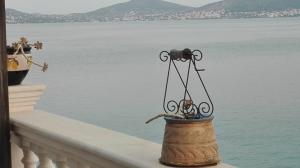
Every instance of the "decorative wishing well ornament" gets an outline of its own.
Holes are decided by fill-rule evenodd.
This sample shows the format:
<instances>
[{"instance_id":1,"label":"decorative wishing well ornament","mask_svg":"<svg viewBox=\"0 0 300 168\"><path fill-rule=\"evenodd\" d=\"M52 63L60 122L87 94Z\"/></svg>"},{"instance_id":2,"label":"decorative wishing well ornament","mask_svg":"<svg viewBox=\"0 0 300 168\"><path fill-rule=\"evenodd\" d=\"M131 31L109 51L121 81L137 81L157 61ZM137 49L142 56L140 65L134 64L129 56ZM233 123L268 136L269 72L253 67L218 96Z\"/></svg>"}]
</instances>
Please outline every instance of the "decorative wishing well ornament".
<instances>
[{"instance_id":1,"label":"decorative wishing well ornament","mask_svg":"<svg viewBox=\"0 0 300 168\"><path fill-rule=\"evenodd\" d=\"M164 51L160 53L160 59L164 62L168 62L168 68L163 101L163 108L164 112L146 122L148 123L160 117L164 117L166 121L165 131L160 162L167 165L178 166L202 166L216 164L220 161L214 128L212 123L214 108L212 101L201 77L200 72L205 70L198 68L197 63L201 61L203 57L202 51L198 50L191 51L190 49L185 49L183 50L171 50L170 52ZM183 95L176 95L180 98L168 98L169 89L172 68L176 75L179 79L179 83L182 87ZM200 85L196 85L204 90L204 94L207 99L199 102L199 96L190 90L190 85L191 79L199 81ZM185 65L185 70L181 67Z\"/></svg>"}]
</instances>

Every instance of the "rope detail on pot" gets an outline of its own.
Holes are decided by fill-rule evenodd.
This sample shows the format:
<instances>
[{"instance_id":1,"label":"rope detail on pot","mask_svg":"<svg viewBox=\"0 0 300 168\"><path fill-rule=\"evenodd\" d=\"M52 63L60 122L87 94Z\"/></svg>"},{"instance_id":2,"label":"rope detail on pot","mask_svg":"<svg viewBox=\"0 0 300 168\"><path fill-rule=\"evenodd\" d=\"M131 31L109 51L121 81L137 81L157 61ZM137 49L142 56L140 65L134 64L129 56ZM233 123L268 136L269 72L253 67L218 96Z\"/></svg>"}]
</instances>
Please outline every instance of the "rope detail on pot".
<instances>
[{"instance_id":1,"label":"rope detail on pot","mask_svg":"<svg viewBox=\"0 0 300 168\"><path fill-rule=\"evenodd\" d=\"M161 117L171 117L177 119L185 119L185 117L183 115L173 114L162 113L152 118L145 122L147 124L148 124L153 121Z\"/></svg>"}]
</instances>

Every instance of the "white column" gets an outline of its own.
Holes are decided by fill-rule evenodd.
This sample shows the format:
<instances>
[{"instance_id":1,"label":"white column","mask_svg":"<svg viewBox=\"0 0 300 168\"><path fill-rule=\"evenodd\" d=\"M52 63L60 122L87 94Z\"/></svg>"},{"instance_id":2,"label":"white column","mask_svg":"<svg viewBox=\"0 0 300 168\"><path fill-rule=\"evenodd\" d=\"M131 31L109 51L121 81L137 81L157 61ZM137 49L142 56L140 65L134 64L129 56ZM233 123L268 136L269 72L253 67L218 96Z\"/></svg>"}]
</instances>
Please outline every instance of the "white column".
<instances>
[{"instance_id":1,"label":"white column","mask_svg":"<svg viewBox=\"0 0 300 168\"><path fill-rule=\"evenodd\" d=\"M49 157L48 154L48 152L44 149L39 149L39 152L38 150L37 155L39 159L40 164L39 164L38 168L52 168L52 162Z\"/></svg>"},{"instance_id":2,"label":"white column","mask_svg":"<svg viewBox=\"0 0 300 168\"><path fill-rule=\"evenodd\" d=\"M21 148L17 145L15 143L11 143L11 151L12 163L12 167L15 168L23 168L23 163L21 161L23 157L23 153Z\"/></svg>"},{"instance_id":3,"label":"white column","mask_svg":"<svg viewBox=\"0 0 300 168\"><path fill-rule=\"evenodd\" d=\"M11 133L11 151L12 167L15 168L22 168L24 167L22 162L21 161L23 157L23 152L20 146L21 146L21 141L19 137L17 136L12 132Z\"/></svg>"},{"instance_id":4,"label":"white column","mask_svg":"<svg viewBox=\"0 0 300 168\"><path fill-rule=\"evenodd\" d=\"M56 162L56 164L57 168L69 168L67 162L67 157L63 156L58 156L58 157L55 162Z\"/></svg>"},{"instance_id":5,"label":"white column","mask_svg":"<svg viewBox=\"0 0 300 168\"><path fill-rule=\"evenodd\" d=\"M79 163L78 166L79 164L78 168L92 168L90 166L84 163Z\"/></svg>"},{"instance_id":6,"label":"white column","mask_svg":"<svg viewBox=\"0 0 300 168\"><path fill-rule=\"evenodd\" d=\"M22 160L21 160L24 165L24 168L36 168L37 162L37 161L34 154L30 149L31 145L29 142L23 141L22 142L23 157Z\"/></svg>"}]
</instances>

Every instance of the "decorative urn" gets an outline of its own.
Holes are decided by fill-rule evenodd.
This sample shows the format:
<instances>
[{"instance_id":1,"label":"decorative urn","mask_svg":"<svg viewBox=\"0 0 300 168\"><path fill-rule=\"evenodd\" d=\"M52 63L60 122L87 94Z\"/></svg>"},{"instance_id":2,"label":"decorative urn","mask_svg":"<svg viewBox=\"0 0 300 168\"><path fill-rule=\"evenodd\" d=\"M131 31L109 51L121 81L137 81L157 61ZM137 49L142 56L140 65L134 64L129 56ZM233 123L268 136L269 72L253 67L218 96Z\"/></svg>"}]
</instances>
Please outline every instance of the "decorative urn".
<instances>
[{"instance_id":1,"label":"decorative urn","mask_svg":"<svg viewBox=\"0 0 300 168\"><path fill-rule=\"evenodd\" d=\"M23 37L17 42L11 44L13 45L7 46L7 59L8 79L8 84L9 86L14 85L19 85L23 81L26 76L32 65L33 64L42 68L43 73L47 70L48 66L45 62L43 65L41 65L33 61L33 58L31 54L32 48L34 48L38 50L42 49L42 43L38 42L37 42L33 44L28 43L27 39Z\"/></svg>"},{"instance_id":2,"label":"decorative urn","mask_svg":"<svg viewBox=\"0 0 300 168\"><path fill-rule=\"evenodd\" d=\"M191 51L190 49L186 49L182 50L172 50L169 52L165 51L161 52L160 57L161 61L168 63L168 69L164 95L163 106L164 112L146 122L148 123L160 117L164 117L166 122L165 129L164 138L162 146L161 158L158 160L163 164L174 166L178 166L182 167L189 166L204 166L218 164L220 160L213 123L212 124L214 107L211 99L201 77L200 72L205 70L197 68L197 63L201 61L203 56L200 50ZM169 93L172 74L178 79L180 85L183 89L181 93L184 93L174 98L174 94L168 95ZM199 101L200 96L191 91L196 87L190 87L190 83L194 82L198 81L204 93L202 97L206 97L207 101Z\"/></svg>"}]
</instances>

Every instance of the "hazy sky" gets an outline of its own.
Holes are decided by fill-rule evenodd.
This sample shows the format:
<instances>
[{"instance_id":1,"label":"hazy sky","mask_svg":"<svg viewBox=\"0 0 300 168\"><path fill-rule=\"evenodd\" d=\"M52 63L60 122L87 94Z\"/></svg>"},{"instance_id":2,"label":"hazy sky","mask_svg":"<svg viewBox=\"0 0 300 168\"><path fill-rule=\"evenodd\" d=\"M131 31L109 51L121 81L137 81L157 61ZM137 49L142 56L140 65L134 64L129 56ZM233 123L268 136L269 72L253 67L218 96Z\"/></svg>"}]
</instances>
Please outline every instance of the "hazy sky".
<instances>
[{"instance_id":1,"label":"hazy sky","mask_svg":"<svg viewBox=\"0 0 300 168\"><path fill-rule=\"evenodd\" d=\"M127 0L6 0L6 7L11 8L17 9L25 12L36 13L43 13L50 14L56 13L61 14L72 13L81 12L85 12L97 9L103 7L111 5L116 3L129 1ZM219 0L166 0L172 2L186 5L191 6L198 7L206 4L212 2L221 1Z\"/></svg>"}]
</instances>

